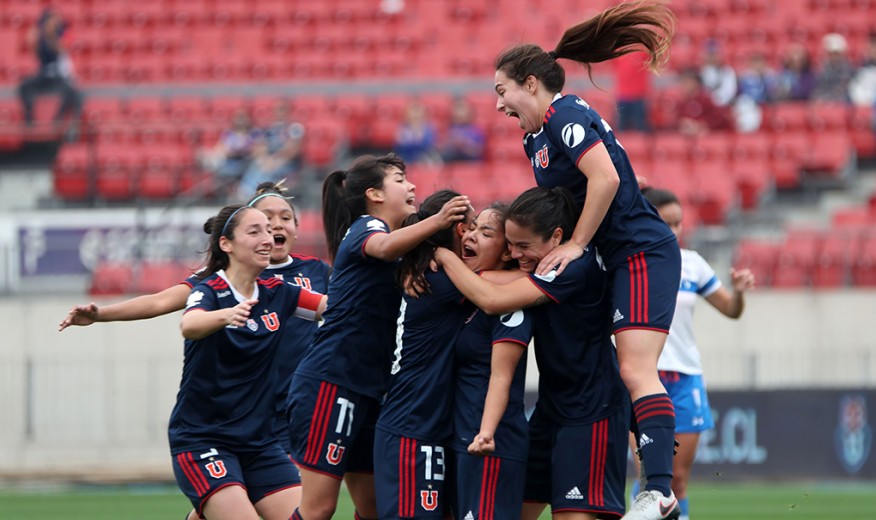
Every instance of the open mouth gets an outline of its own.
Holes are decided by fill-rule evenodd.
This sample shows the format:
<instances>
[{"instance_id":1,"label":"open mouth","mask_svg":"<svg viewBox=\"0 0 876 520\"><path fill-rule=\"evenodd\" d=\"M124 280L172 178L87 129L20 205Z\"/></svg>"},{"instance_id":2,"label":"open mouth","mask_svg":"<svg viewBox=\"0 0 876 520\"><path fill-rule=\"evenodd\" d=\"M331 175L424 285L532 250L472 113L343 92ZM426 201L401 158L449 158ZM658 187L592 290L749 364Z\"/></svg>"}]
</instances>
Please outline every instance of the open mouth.
<instances>
[{"instance_id":1,"label":"open mouth","mask_svg":"<svg viewBox=\"0 0 876 520\"><path fill-rule=\"evenodd\" d=\"M511 117L518 118L519 120L519 114L513 111L506 111L506 116Z\"/></svg>"},{"instance_id":2,"label":"open mouth","mask_svg":"<svg viewBox=\"0 0 876 520\"><path fill-rule=\"evenodd\" d=\"M462 258L465 259L469 258L473 258L477 256L477 253L471 248L467 246L463 246L462 253Z\"/></svg>"},{"instance_id":3,"label":"open mouth","mask_svg":"<svg viewBox=\"0 0 876 520\"><path fill-rule=\"evenodd\" d=\"M283 246L286 242L286 237L282 235L278 234L277 234L273 236L274 244L276 246Z\"/></svg>"},{"instance_id":4,"label":"open mouth","mask_svg":"<svg viewBox=\"0 0 876 520\"><path fill-rule=\"evenodd\" d=\"M415 205L415 197L412 196L406 199L406 204L413 206Z\"/></svg>"}]
</instances>

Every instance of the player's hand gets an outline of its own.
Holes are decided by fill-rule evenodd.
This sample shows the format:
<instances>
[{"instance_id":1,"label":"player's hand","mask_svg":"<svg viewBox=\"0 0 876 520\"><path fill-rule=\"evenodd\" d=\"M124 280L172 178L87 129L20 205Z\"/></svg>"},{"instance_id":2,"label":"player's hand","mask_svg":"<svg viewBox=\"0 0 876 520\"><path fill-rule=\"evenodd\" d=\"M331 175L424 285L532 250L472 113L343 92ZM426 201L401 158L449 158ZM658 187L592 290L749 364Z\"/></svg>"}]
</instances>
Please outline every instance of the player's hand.
<instances>
[{"instance_id":1,"label":"player's hand","mask_svg":"<svg viewBox=\"0 0 876 520\"><path fill-rule=\"evenodd\" d=\"M755 275L748 269L737 270L731 267L730 271L732 287L735 292L741 293L746 291L755 287Z\"/></svg>"},{"instance_id":2,"label":"player's hand","mask_svg":"<svg viewBox=\"0 0 876 520\"><path fill-rule=\"evenodd\" d=\"M73 307L65 318L59 325L59 332L72 325L79 326L87 326L97 321L99 314L99 307L93 302L86 305L78 305Z\"/></svg>"},{"instance_id":3,"label":"player's hand","mask_svg":"<svg viewBox=\"0 0 876 520\"><path fill-rule=\"evenodd\" d=\"M495 441L492 435L479 433L468 447L467 450L469 454L481 456L485 456L489 455L495 451Z\"/></svg>"},{"instance_id":4,"label":"player's hand","mask_svg":"<svg viewBox=\"0 0 876 520\"><path fill-rule=\"evenodd\" d=\"M474 210L467 196L461 195L453 198L446 202L440 211L433 217L437 218L442 229L449 227L455 223L464 220L466 214L470 211Z\"/></svg>"},{"instance_id":5,"label":"player's hand","mask_svg":"<svg viewBox=\"0 0 876 520\"><path fill-rule=\"evenodd\" d=\"M424 276L408 276L404 283L404 292L410 297L417 299L421 296L430 293L430 287Z\"/></svg>"},{"instance_id":6,"label":"player's hand","mask_svg":"<svg viewBox=\"0 0 876 520\"><path fill-rule=\"evenodd\" d=\"M240 303L227 311L226 318L226 323L231 326L238 327L244 326L250 315L252 307L258 303L258 299L251 299Z\"/></svg>"},{"instance_id":7,"label":"player's hand","mask_svg":"<svg viewBox=\"0 0 876 520\"><path fill-rule=\"evenodd\" d=\"M547 274L556 266L557 276L561 275L567 264L583 255L584 249L571 241L558 246L542 259L536 269L535 274L543 276Z\"/></svg>"}]
</instances>

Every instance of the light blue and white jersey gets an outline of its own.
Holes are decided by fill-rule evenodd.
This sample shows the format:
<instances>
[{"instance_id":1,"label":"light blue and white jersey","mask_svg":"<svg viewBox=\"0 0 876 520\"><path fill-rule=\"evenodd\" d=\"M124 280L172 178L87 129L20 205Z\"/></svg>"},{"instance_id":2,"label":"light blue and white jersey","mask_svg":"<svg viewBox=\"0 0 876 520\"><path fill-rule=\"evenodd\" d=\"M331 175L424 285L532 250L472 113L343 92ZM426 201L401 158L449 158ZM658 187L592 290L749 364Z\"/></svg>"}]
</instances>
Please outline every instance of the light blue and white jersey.
<instances>
[{"instance_id":1,"label":"light blue and white jersey","mask_svg":"<svg viewBox=\"0 0 876 520\"><path fill-rule=\"evenodd\" d=\"M658 370L679 372L691 375L698 375L703 373L700 353L694 338L693 317L698 295L705 298L716 292L722 285L714 271L705 259L696 252L688 249L681 249L682 273L675 313L667 340L658 362Z\"/></svg>"}]
</instances>

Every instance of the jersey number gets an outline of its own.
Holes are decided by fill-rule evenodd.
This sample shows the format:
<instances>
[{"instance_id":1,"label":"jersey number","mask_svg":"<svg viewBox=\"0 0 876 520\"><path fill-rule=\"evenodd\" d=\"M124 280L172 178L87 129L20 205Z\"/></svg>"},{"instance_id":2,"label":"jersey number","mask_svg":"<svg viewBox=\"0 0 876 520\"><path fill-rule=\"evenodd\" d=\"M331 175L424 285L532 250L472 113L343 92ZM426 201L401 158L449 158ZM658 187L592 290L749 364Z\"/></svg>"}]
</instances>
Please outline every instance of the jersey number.
<instances>
[{"instance_id":1,"label":"jersey number","mask_svg":"<svg viewBox=\"0 0 876 520\"><path fill-rule=\"evenodd\" d=\"M355 404L345 398L339 397L336 402L340 407L340 411L338 416L338 420L335 432L339 434L343 434L344 429L344 425L346 422L346 434L349 438L351 434L352 426L354 418L354 412Z\"/></svg>"},{"instance_id":2,"label":"jersey number","mask_svg":"<svg viewBox=\"0 0 876 520\"><path fill-rule=\"evenodd\" d=\"M444 457L444 446L432 446L424 445L419 449L425 456L425 480L436 480L443 481L444 479L445 464ZM434 470L433 467L433 455L434 457Z\"/></svg>"}]
</instances>

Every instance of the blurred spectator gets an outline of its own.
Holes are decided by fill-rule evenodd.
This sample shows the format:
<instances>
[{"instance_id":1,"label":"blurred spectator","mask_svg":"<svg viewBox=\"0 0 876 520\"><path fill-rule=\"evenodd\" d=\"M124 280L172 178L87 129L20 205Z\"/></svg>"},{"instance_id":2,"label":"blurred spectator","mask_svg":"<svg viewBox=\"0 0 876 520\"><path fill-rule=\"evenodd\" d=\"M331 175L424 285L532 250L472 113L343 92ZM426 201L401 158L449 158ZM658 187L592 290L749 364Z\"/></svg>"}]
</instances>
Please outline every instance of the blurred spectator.
<instances>
[{"instance_id":1,"label":"blurred spectator","mask_svg":"<svg viewBox=\"0 0 876 520\"><path fill-rule=\"evenodd\" d=\"M59 93L62 101L54 118L55 125L61 123L65 115L69 114L71 118L70 132L75 135L78 131L78 123L82 105L82 95L75 86L72 63L65 49L65 44L70 39L67 25L56 11L48 8L41 13L36 25L28 35L28 44L33 50L38 60L38 69L36 74L24 78L19 85L18 92L24 112L24 122L29 127L33 125L33 106L37 95L48 93Z\"/></svg>"},{"instance_id":2,"label":"blurred spectator","mask_svg":"<svg viewBox=\"0 0 876 520\"><path fill-rule=\"evenodd\" d=\"M713 130L731 130L730 118L726 108L719 106L714 102L710 93L704 86L701 78L696 70L689 69L680 73L681 98L678 103L679 131L687 135L701 135Z\"/></svg>"},{"instance_id":3,"label":"blurred spectator","mask_svg":"<svg viewBox=\"0 0 876 520\"><path fill-rule=\"evenodd\" d=\"M758 104L763 104L771 102L774 94L778 88L778 78L776 73L768 64L765 56L759 52L754 52L749 58L747 67L739 76L738 83L739 89L738 96L744 96Z\"/></svg>"},{"instance_id":4,"label":"blurred spectator","mask_svg":"<svg viewBox=\"0 0 876 520\"><path fill-rule=\"evenodd\" d=\"M242 177L238 187L238 198L245 199L255 192L259 184L266 181L275 182L286 178L286 186L295 187L303 165L302 156L305 127L299 122L289 120L289 104L284 100L279 100L274 109L274 121L260 131L252 149L252 160Z\"/></svg>"},{"instance_id":5,"label":"blurred spectator","mask_svg":"<svg viewBox=\"0 0 876 520\"><path fill-rule=\"evenodd\" d=\"M428 118L426 105L417 100L412 100L406 109L404 118L397 129L394 150L408 163L420 163L441 162L436 146L437 133L435 126Z\"/></svg>"},{"instance_id":6,"label":"blurred spectator","mask_svg":"<svg viewBox=\"0 0 876 520\"><path fill-rule=\"evenodd\" d=\"M700 75L703 86L710 92L715 105L726 106L735 99L737 92L737 79L735 70L724 61L723 53L718 43L710 39L706 44L700 69Z\"/></svg>"},{"instance_id":7,"label":"blurred spectator","mask_svg":"<svg viewBox=\"0 0 876 520\"><path fill-rule=\"evenodd\" d=\"M252 160L253 149L259 137L259 132L252 125L250 114L245 108L241 107L236 110L233 116L231 127L222 132L216 145L209 149L199 151L198 158L204 168L215 173L227 190L232 193L235 186L249 166Z\"/></svg>"},{"instance_id":8,"label":"blurred spectator","mask_svg":"<svg viewBox=\"0 0 876 520\"><path fill-rule=\"evenodd\" d=\"M778 86L774 95L777 100L798 101L804 101L810 99L815 88L816 80L809 54L806 48L800 44L793 44L786 50L778 80Z\"/></svg>"},{"instance_id":9,"label":"blurred spectator","mask_svg":"<svg viewBox=\"0 0 876 520\"><path fill-rule=\"evenodd\" d=\"M650 83L651 73L646 67L647 56L641 51L624 55L612 61L614 68L615 90L617 103L618 121L617 126L619 130L632 130L645 132L650 130L648 119L647 99L650 89Z\"/></svg>"},{"instance_id":10,"label":"blurred spectator","mask_svg":"<svg viewBox=\"0 0 876 520\"><path fill-rule=\"evenodd\" d=\"M873 105L876 101L876 33L870 33L868 41L868 45L864 52L858 69L849 87L849 93L853 103L857 105L864 106Z\"/></svg>"},{"instance_id":11,"label":"blurred spectator","mask_svg":"<svg viewBox=\"0 0 876 520\"><path fill-rule=\"evenodd\" d=\"M847 43L844 37L837 33L829 33L822 38L822 45L825 55L816 78L816 85L813 97L820 101L849 102L849 85L854 74L854 68L847 56Z\"/></svg>"},{"instance_id":12,"label":"blurred spectator","mask_svg":"<svg viewBox=\"0 0 876 520\"><path fill-rule=\"evenodd\" d=\"M484 130L474 122L474 110L468 101L463 98L457 98L451 107L450 120L446 141L442 151L442 157L446 162L463 161L479 161L484 159L486 136Z\"/></svg>"}]
</instances>

